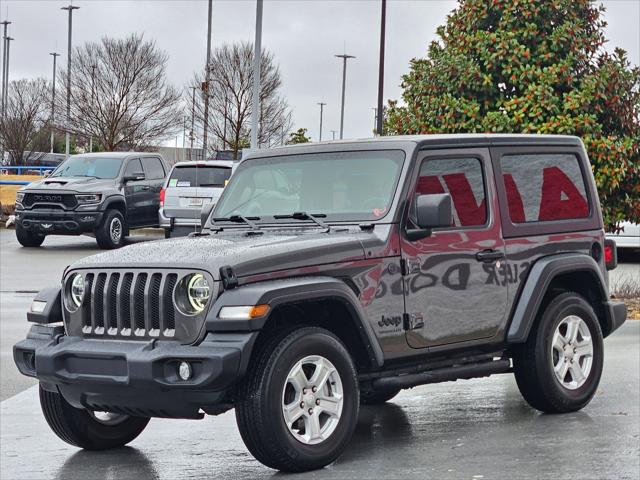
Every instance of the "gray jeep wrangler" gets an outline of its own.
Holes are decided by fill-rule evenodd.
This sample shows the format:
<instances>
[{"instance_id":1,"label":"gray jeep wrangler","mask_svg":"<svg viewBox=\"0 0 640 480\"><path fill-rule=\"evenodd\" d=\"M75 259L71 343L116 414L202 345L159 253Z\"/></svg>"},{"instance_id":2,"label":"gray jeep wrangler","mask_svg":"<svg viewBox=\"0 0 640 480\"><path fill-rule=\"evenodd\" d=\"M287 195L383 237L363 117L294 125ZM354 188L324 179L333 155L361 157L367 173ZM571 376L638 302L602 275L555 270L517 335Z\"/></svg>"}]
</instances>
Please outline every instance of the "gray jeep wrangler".
<instances>
[{"instance_id":1,"label":"gray jeep wrangler","mask_svg":"<svg viewBox=\"0 0 640 480\"><path fill-rule=\"evenodd\" d=\"M238 428L248 449L262 464L285 471L303 471L327 466L347 448L362 404L383 403L404 389L426 384L513 372L524 398L533 408L550 413L574 412L586 406L596 392L603 366L603 339L625 322L626 306L609 299L607 270L616 267L615 244L606 241L597 193L584 147L578 138L561 136L493 135L440 135L312 144L255 152L240 164L212 212L205 216L202 233L188 237L134 245L83 259L65 269L60 286L39 292L27 316L34 323L26 339L14 346L14 360L22 373L39 379L42 412L53 430L64 442L94 450L123 446L138 436L152 417L197 419L235 409Z\"/></svg>"},{"instance_id":2,"label":"gray jeep wrangler","mask_svg":"<svg viewBox=\"0 0 640 480\"><path fill-rule=\"evenodd\" d=\"M70 156L54 170L48 178L30 184L18 191L16 201L16 237L20 244L26 247L40 247L48 235L94 235L100 248L109 249L122 247L130 229L158 226L158 213L161 189L168 170L161 156L155 153L117 152L104 152Z\"/></svg>"}]
</instances>

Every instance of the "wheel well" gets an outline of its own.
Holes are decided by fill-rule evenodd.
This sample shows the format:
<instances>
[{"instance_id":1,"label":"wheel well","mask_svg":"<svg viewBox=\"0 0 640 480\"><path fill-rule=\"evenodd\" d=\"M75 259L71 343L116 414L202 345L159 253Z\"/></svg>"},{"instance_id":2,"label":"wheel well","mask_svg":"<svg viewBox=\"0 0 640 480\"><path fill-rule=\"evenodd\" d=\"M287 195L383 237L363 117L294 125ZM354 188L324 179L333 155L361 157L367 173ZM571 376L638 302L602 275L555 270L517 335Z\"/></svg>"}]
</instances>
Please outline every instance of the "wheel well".
<instances>
[{"instance_id":1,"label":"wheel well","mask_svg":"<svg viewBox=\"0 0 640 480\"><path fill-rule=\"evenodd\" d=\"M599 278L594 272L588 270L582 271L563 273L554 277L549 286L538 312L542 312L550 301L557 296L568 291L574 292L582 296L592 306L597 317L604 335L606 336L608 327L606 321L606 314L604 302L607 300L603 295L602 290L599 285Z\"/></svg>"},{"instance_id":2,"label":"wheel well","mask_svg":"<svg viewBox=\"0 0 640 480\"><path fill-rule=\"evenodd\" d=\"M269 319L258 337L255 352L275 334L283 329L304 326L316 326L328 330L337 336L343 343L351 355L358 371L369 369L372 365L371 359L361 335L356 325L358 320L343 301L335 299L320 299L315 300L279 305L271 313Z\"/></svg>"},{"instance_id":3,"label":"wheel well","mask_svg":"<svg viewBox=\"0 0 640 480\"><path fill-rule=\"evenodd\" d=\"M116 200L108 204L105 210L114 209L118 210L123 216L126 221L126 206L124 201L120 200Z\"/></svg>"}]
</instances>

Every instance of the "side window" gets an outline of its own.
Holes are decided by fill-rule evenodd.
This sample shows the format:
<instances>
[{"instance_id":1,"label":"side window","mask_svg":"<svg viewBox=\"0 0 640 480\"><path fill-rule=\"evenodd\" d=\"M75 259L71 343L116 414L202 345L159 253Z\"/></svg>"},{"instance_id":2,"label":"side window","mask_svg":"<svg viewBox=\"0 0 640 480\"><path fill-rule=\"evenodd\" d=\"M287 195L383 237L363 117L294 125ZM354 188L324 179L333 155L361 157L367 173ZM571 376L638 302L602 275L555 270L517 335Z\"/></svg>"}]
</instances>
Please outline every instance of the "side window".
<instances>
[{"instance_id":1,"label":"side window","mask_svg":"<svg viewBox=\"0 0 640 480\"><path fill-rule=\"evenodd\" d=\"M501 157L501 166L511 221L515 224L521 223L585 218L589 216L589 210L584 179L577 158L574 154L532 154L506 155Z\"/></svg>"},{"instance_id":2,"label":"side window","mask_svg":"<svg viewBox=\"0 0 640 480\"><path fill-rule=\"evenodd\" d=\"M153 180L164 179L166 174L163 166L161 161L156 157L144 157L142 161L145 169L147 180Z\"/></svg>"},{"instance_id":3,"label":"side window","mask_svg":"<svg viewBox=\"0 0 640 480\"><path fill-rule=\"evenodd\" d=\"M426 194L447 193L451 195L453 205L454 227L480 226L485 224L487 220L486 196L483 177L482 165L479 159L472 157L466 158L434 159L425 159L421 165L415 194Z\"/></svg>"},{"instance_id":4,"label":"side window","mask_svg":"<svg viewBox=\"0 0 640 480\"><path fill-rule=\"evenodd\" d=\"M140 173L144 173L141 163L140 159L133 159L128 162L128 163L125 168L124 175L131 175Z\"/></svg>"}]
</instances>

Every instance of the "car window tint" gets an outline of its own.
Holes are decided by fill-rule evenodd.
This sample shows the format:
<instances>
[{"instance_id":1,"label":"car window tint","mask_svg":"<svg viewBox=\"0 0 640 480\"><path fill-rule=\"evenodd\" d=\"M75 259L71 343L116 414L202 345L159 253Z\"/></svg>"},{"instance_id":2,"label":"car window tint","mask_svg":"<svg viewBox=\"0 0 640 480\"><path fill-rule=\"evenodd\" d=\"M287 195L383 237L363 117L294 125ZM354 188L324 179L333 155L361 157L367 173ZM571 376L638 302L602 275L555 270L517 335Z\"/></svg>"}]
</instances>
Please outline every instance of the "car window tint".
<instances>
[{"instance_id":1,"label":"car window tint","mask_svg":"<svg viewBox=\"0 0 640 480\"><path fill-rule=\"evenodd\" d=\"M124 176L136 174L143 173L144 173L141 163L140 159L134 159L129 161L125 169Z\"/></svg>"},{"instance_id":2,"label":"car window tint","mask_svg":"<svg viewBox=\"0 0 640 480\"><path fill-rule=\"evenodd\" d=\"M175 167L171 174L168 186L203 187L224 187L231 174L231 168L224 167L204 166L183 166L179 167Z\"/></svg>"},{"instance_id":3,"label":"car window tint","mask_svg":"<svg viewBox=\"0 0 640 480\"><path fill-rule=\"evenodd\" d=\"M510 219L514 223L561 220L587 217L589 213L585 183L577 157L573 154L532 154L506 155L501 158L501 166L505 190L507 195Z\"/></svg>"},{"instance_id":4,"label":"car window tint","mask_svg":"<svg viewBox=\"0 0 640 480\"><path fill-rule=\"evenodd\" d=\"M161 161L156 157L146 157L142 159L147 179L152 180L163 179L165 176L165 172Z\"/></svg>"},{"instance_id":5,"label":"car window tint","mask_svg":"<svg viewBox=\"0 0 640 480\"><path fill-rule=\"evenodd\" d=\"M461 227L484 225L487 219L484 182L481 161L476 158L471 157L467 158L431 159L424 160L421 166L415 194L426 194L447 193L451 195L453 207L454 226Z\"/></svg>"}]
</instances>

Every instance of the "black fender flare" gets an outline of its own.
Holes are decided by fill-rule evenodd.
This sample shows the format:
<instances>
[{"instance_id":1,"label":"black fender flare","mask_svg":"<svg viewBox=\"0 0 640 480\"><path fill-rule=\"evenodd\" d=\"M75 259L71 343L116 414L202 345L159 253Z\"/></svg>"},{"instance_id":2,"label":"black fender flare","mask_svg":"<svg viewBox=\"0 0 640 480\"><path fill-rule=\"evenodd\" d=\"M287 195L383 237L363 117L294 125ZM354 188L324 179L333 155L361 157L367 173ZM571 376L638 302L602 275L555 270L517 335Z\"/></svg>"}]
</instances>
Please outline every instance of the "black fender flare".
<instances>
[{"instance_id":1,"label":"black fender flare","mask_svg":"<svg viewBox=\"0 0 640 480\"><path fill-rule=\"evenodd\" d=\"M368 354L371 365L379 367L383 365L383 353L374 331L359 300L353 291L343 281L330 277L300 277L284 280L268 280L245 285L223 292L209 310L206 319L205 326L206 332L236 332L261 330L269 320L269 316L277 306L309 300L331 299L341 301L348 310ZM222 320L217 317L223 306L243 306L266 304L270 306L269 313L263 317L250 320Z\"/></svg>"},{"instance_id":2,"label":"black fender flare","mask_svg":"<svg viewBox=\"0 0 640 480\"><path fill-rule=\"evenodd\" d=\"M120 203L124 204L125 208L125 218L126 216L127 203L125 197L121 195L111 195L104 199L103 205L101 209L105 213L112 205L116 203Z\"/></svg>"},{"instance_id":3,"label":"black fender flare","mask_svg":"<svg viewBox=\"0 0 640 480\"><path fill-rule=\"evenodd\" d=\"M596 261L590 255L574 253L557 254L542 258L532 265L513 312L507 334L507 343L522 343L526 341L548 288L555 277L565 273L588 272L594 276L600 299L605 305L604 311L605 315L604 321L606 327L612 326L614 322L608 300L608 288L602 273ZM605 335L613 331L608 328L603 328Z\"/></svg>"}]
</instances>

